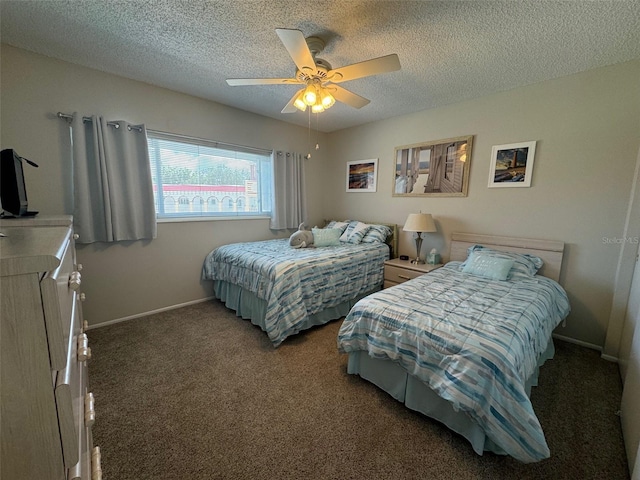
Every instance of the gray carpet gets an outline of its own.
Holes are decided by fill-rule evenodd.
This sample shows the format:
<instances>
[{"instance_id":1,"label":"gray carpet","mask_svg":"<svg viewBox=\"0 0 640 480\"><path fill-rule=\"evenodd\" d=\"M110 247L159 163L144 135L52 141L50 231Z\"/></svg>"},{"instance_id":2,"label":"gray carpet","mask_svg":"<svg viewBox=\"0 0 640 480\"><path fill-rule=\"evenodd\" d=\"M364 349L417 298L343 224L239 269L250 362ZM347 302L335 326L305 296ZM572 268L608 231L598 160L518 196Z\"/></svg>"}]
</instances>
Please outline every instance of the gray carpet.
<instances>
[{"instance_id":1,"label":"gray carpet","mask_svg":"<svg viewBox=\"0 0 640 480\"><path fill-rule=\"evenodd\" d=\"M89 364L90 386L95 395L97 418L93 430L94 444L101 447L104 480L291 479L629 479L618 411L622 388L616 365L602 360L597 352L556 340L557 356L542 367L539 387L533 389L532 400L551 450L551 458L535 464L524 465L510 458L492 454L476 455L465 440L436 422L411 411L368 382L346 373L346 356L338 354L336 344L339 320L287 339L277 350L272 347L264 331L241 319L216 300L89 331L93 357Z\"/></svg>"}]
</instances>

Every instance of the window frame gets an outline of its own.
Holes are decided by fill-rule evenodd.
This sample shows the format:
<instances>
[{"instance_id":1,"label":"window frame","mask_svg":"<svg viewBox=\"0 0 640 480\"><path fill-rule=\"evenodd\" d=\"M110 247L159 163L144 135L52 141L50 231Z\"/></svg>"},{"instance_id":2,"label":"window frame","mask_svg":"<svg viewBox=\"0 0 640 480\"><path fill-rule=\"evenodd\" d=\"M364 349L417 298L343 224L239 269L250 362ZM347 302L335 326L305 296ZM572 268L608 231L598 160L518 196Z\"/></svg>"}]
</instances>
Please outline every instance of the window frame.
<instances>
[{"instance_id":1,"label":"window frame","mask_svg":"<svg viewBox=\"0 0 640 480\"><path fill-rule=\"evenodd\" d=\"M261 218L271 218L274 200L273 195L274 188L273 181L274 172L273 159L273 150L232 144L195 137L147 129L147 135L149 154L149 162L153 178L161 180L154 183L154 202L156 206L156 220L161 223L171 222L225 220ZM257 179L255 183L257 187L256 200L258 207L258 211L237 211L238 202L232 198L233 207L231 211L224 211L216 212L206 211L211 204L210 199L216 200L215 205L223 206L225 198L229 196L225 191L218 199L210 192L199 191L195 192L187 207L187 211L179 211L183 205L180 201L185 196L185 192L176 192L178 195L168 196L163 195L164 187L171 184L162 182L162 158L157 158L153 146L153 141L163 141L177 143L229 152L229 157L221 156L223 158L235 158L255 162L257 173ZM250 204L248 192L237 192L238 198L242 197L242 205ZM170 213L163 210L168 199L172 199L176 210ZM203 200L198 209L194 209L192 203L197 198Z\"/></svg>"}]
</instances>

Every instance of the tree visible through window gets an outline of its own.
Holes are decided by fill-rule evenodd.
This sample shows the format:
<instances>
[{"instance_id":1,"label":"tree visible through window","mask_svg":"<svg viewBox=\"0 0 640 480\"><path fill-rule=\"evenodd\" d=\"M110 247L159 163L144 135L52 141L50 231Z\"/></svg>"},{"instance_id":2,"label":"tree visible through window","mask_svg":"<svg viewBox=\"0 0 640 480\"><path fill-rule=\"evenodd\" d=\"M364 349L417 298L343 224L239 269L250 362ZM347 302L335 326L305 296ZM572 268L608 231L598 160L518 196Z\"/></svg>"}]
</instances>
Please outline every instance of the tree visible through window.
<instances>
[{"instance_id":1,"label":"tree visible through window","mask_svg":"<svg viewBox=\"0 0 640 480\"><path fill-rule=\"evenodd\" d=\"M272 197L272 169L271 152L247 147L229 146L206 140L152 131L148 131L148 143L156 208L158 217L188 217L254 215L267 214L271 213Z\"/></svg>"}]
</instances>

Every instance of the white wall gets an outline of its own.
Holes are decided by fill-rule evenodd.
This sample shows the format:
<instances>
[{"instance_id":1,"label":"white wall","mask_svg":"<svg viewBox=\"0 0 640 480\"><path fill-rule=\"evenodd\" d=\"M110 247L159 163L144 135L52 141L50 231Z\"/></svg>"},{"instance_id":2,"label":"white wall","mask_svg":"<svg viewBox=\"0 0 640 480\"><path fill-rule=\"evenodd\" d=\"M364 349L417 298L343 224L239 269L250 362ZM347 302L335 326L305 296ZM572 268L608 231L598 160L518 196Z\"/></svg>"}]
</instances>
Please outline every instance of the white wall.
<instances>
[{"instance_id":1,"label":"white wall","mask_svg":"<svg viewBox=\"0 0 640 480\"><path fill-rule=\"evenodd\" d=\"M2 44L1 49L1 148L13 148L21 155L38 163L40 168L25 168L30 209L46 214L72 214L71 169L67 123L55 117L56 112L72 113L76 111L83 115L100 114L111 120L124 119L135 124L144 123L151 129L270 149L308 153L308 133L306 129L197 98L60 61ZM84 305L85 316L92 325L205 298L211 294L209 282L199 281L203 258L212 248L230 242L271 238L276 235L268 228L268 219L158 224L158 239L148 242L82 245L78 250L79 261L84 264L83 289L88 297ZM324 180L323 149L314 152L308 164L308 190L311 199L319 197ZM320 222L323 217L320 203L311 201L309 205L310 223ZM325 135L320 133L320 144L324 143Z\"/></svg>"},{"instance_id":2,"label":"white wall","mask_svg":"<svg viewBox=\"0 0 640 480\"><path fill-rule=\"evenodd\" d=\"M439 229L438 234L429 234L423 246L423 254L434 246L447 258L450 233L457 231L552 239L566 242L561 282L568 291L572 308L566 327L559 327L555 333L601 347L604 343L611 307L620 244L616 243L623 235L636 158L640 142L640 61L634 61L541 83L449 106L394 118L329 134L330 159L334 176L325 195L329 217L377 219L402 225L408 213L421 211L433 214ZM425 197L413 198L391 197L395 146L474 134L468 197L459 198ZM491 189L487 187L491 146L531 140L537 141L532 184L530 188ZM378 189L376 193L362 194L344 193L344 178L347 161L379 157ZM412 254L416 245L406 233L401 239L400 252Z\"/></svg>"}]
</instances>

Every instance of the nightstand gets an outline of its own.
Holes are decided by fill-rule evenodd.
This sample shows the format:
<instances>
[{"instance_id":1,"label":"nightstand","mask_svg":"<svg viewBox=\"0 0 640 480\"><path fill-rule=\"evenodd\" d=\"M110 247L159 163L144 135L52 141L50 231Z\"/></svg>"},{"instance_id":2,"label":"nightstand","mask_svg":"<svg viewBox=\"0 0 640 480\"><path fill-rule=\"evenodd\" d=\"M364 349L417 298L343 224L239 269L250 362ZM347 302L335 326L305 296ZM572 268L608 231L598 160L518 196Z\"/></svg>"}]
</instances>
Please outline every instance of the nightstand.
<instances>
[{"instance_id":1,"label":"nightstand","mask_svg":"<svg viewBox=\"0 0 640 480\"><path fill-rule=\"evenodd\" d=\"M397 258L384 261L384 284L383 288L387 288L404 282L437 269L443 266L443 264L414 264L407 260L401 260Z\"/></svg>"}]
</instances>

